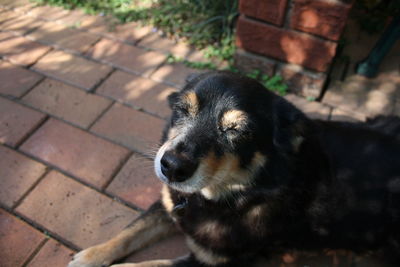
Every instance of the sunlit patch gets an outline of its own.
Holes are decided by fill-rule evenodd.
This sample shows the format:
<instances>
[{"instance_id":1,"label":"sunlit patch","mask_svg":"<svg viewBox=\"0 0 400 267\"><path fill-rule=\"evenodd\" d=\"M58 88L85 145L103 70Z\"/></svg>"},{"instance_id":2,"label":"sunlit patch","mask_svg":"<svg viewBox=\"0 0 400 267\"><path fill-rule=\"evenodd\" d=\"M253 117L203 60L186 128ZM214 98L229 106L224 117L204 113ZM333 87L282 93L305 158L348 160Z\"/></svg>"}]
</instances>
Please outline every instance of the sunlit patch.
<instances>
[{"instance_id":1,"label":"sunlit patch","mask_svg":"<svg viewBox=\"0 0 400 267\"><path fill-rule=\"evenodd\" d=\"M221 121L221 128L224 130L231 129L235 129L237 130L245 128L248 123L248 117L246 113L240 110L230 110L225 112L222 116Z\"/></svg>"}]
</instances>

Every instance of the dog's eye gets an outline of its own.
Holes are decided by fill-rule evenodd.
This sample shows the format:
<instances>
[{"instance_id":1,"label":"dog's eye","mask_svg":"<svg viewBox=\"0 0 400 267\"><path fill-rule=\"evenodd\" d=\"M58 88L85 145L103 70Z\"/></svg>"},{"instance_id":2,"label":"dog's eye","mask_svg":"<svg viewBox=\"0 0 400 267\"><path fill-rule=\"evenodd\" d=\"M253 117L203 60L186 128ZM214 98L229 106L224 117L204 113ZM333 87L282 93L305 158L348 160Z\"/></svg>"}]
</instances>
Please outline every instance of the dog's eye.
<instances>
[{"instance_id":1,"label":"dog's eye","mask_svg":"<svg viewBox=\"0 0 400 267\"><path fill-rule=\"evenodd\" d=\"M234 124L233 126L227 127L219 127L220 132L224 133L225 134L237 134L238 132L238 130L236 126Z\"/></svg>"},{"instance_id":2,"label":"dog's eye","mask_svg":"<svg viewBox=\"0 0 400 267\"><path fill-rule=\"evenodd\" d=\"M174 109L179 115L186 116L189 114L187 107L181 106L176 106Z\"/></svg>"}]
</instances>

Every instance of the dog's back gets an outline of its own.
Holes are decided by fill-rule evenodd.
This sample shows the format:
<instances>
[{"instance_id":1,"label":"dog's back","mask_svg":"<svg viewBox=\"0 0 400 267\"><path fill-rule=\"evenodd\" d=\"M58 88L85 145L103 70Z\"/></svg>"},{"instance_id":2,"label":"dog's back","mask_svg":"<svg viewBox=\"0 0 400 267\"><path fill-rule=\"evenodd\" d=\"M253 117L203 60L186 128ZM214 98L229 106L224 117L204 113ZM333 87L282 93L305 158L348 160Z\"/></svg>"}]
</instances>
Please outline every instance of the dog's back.
<instances>
[{"instance_id":1,"label":"dog's back","mask_svg":"<svg viewBox=\"0 0 400 267\"><path fill-rule=\"evenodd\" d=\"M347 240L349 246L353 248L369 246L374 248L386 243L391 247L399 249L400 243L400 156L400 118L380 116L369 120L366 124L341 122L318 122L321 127L320 139L329 160L333 176L337 178L339 190L343 192L342 196L345 201L336 201L341 204L333 208L334 218L341 222L331 229L337 229L334 240L340 240L342 235L343 240ZM400 255L391 255L398 258Z\"/></svg>"},{"instance_id":2,"label":"dog's back","mask_svg":"<svg viewBox=\"0 0 400 267\"><path fill-rule=\"evenodd\" d=\"M370 127L370 128L390 136L394 137L398 140L400 140L400 118L396 116L378 116L367 120L366 124Z\"/></svg>"}]
</instances>

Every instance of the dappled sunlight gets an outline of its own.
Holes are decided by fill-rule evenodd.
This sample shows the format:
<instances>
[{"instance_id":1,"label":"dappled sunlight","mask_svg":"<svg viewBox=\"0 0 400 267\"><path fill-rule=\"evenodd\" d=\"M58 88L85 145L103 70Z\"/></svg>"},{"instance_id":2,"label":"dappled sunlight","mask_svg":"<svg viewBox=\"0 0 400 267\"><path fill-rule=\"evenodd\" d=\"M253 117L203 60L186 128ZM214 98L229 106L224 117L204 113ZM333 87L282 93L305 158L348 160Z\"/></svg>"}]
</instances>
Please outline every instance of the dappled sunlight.
<instances>
[{"instance_id":1,"label":"dappled sunlight","mask_svg":"<svg viewBox=\"0 0 400 267\"><path fill-rule=\"evenodd\" d=\"M21 65L29 65L33 63L40 57L49 51L51 48L47 46L34 42L22 37L16 36L10 33L1 32L0 35L0 39L1 43L0 48L0 55L14 63Z\"/></svg>"},{"instance_id":2,"label":"dappled sunlight","mask_svg":"<svg viewBox=\"0 0 400 267\"><path fill-rule=\"evenodd\" d=\"M169 110L166 99L169 94L177 90L176 89L133 74L126 73L121 71L116 71L97 89L97 93L104 95L128 104L164 118L169 115Z\"/></svg>"},{"instance_id":3,"label":"dappled sunlight","mask_svg":"<svg viewBox=\"0 0 400 267\"><path fill-rule=\"evenodd\" d=\"M91 34L81 32L53 22L46 22L32 32L28 34L28 37L42 42L51 44L55 44L63 48L75 51L84 52L88 50L91 45L97 41L101 37L94 35L89 35Z\"/></svg>"},{"instance_id":4,"label":"dappled sunlight","mask_svg":"<svg viewBox=\"0 0 400 267\"><path fill-rule=\"evenodd\" d=\"M322 101L328 104L341 107L356 112L362 113L369 117L381 114L394 114L400 115L400 44L398 40L388 53L384 57L378 69L377 75L372 78L368 78L355 73L357 64L368 57L379 38L381 38L382 33L372 34L360 30L360 26L353 17L348 21L344 33L345 45L333 66L331 80Z\"/></svg>"},{"instance_id":5,"label":"dappled sunlight","mask_svg":"<svg viewBox=\"0 0 400 267\"><path fill-rule=\"evenodd\" d=\"M296 38L292 38L286 35L281 38L280 43L282 49L285 53L286 55L287 61L301 65L306 60L307 56L307 48L302 44L300 40Z\"/></svg>"},{"instance_id":6,"label":"dappled sunlight","mask_svg":"<svg viewBox=\"0 0 400 267\"><path fill-rule=\"evenodd\" d=\"M162 53L154 51L148 51L143 49L118 42L104 38L96 44L87 54L92 57L96 59L108 62L118 67L129 71L138 74L148 75L164 62L166 58L166 55Z\"/></svg>"},{"instance_id":7,"label":"dappled sunlight","mask_svg":"<svg viewBox=\"0 0 400 267\"><path fill-rule=\"evenodd\" d=\"M304 10L301 14L300 20L301 22L302 27L309 28L313 29L320 25L319 24L319 18L317 17L321 16L314 11L316 10Z\"/></svg>"}]
</instances>

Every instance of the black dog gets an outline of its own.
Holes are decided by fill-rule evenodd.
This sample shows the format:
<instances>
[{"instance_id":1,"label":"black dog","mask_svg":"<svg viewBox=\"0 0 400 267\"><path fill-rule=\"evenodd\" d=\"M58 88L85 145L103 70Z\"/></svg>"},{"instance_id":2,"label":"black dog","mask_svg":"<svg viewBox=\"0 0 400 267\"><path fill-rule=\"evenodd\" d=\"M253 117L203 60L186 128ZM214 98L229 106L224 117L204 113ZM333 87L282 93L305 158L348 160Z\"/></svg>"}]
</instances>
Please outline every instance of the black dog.
<instances>
[{"instance_id":1,"label":"black dog","mask_svg":"<svg viewBox=\"0 0 400 267\"><path fill-rule=\"evenodd\" d=\"M311 120L284 99L271 93L254 80L227 72L214 72L193 77L181 92L172 94L169 99L173 111L171 119L164 133L163 142L155 160L155 168L157 175L165 184L161 203L154 204L151 209L115 238L105 243L85 250L77 254L69 266L96 266L107 265L116 259L140 248L175 229L174 224L186 235L191 254L186 257L172 261L152 261L122 266L213 266L217 267L254 266L258 257L291 249L312 250L324 248L352 250L358 252L369 250L382 250L386 259L400 267L400 119L395 117L378 117L365 124Z\"/></svg>"}]
</instances>

